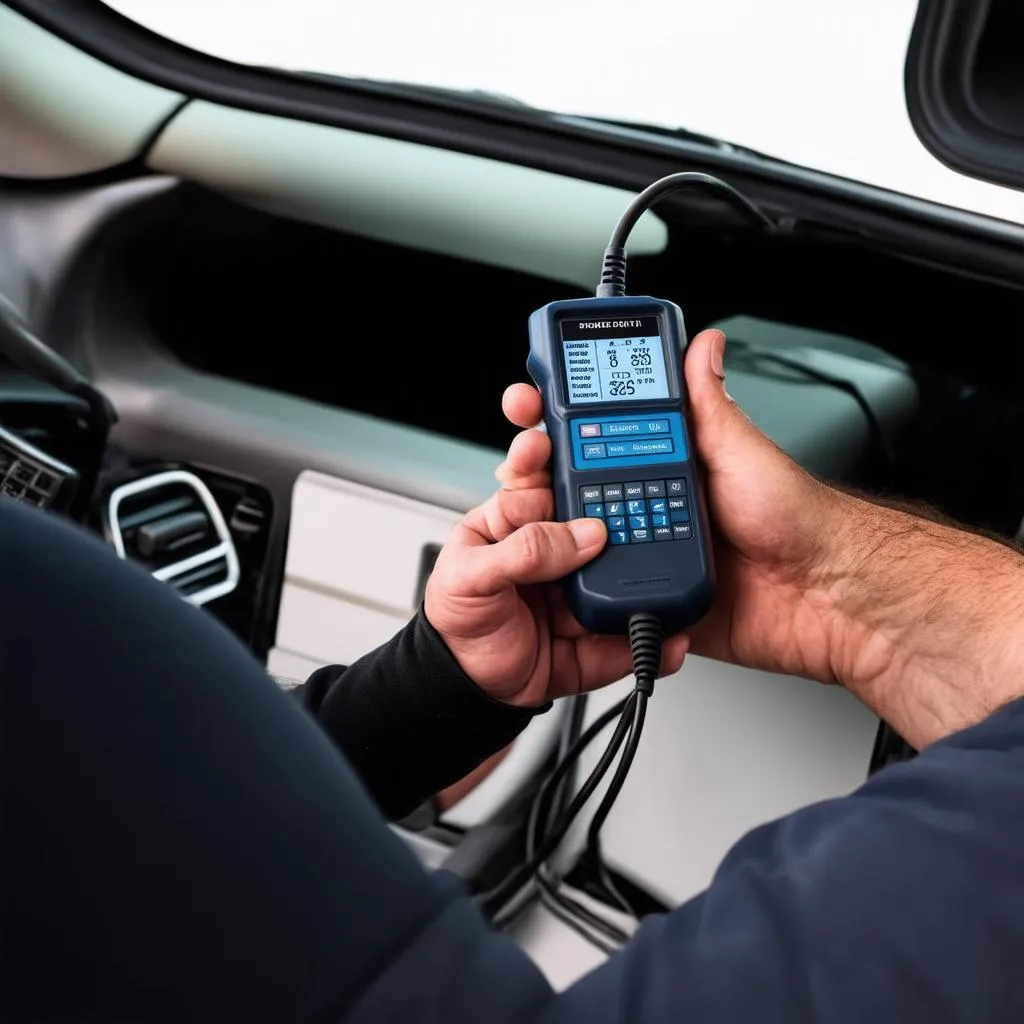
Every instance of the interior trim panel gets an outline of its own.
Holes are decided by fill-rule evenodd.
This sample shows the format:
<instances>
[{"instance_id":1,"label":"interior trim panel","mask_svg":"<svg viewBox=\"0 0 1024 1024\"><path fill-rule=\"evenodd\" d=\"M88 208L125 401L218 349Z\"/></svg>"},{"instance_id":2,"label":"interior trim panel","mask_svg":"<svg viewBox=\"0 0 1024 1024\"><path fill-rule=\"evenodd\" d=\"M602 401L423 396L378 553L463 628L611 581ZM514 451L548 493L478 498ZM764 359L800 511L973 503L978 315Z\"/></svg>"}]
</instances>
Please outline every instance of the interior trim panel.
<instances>
[{"instance_id":1,"label":"interior trim panel","mask_svg":"<svg viewBox=\"0 0 1024 1024\"><path fill-rule=\"evenodd\" d=\"M152 169L205 185L256 208L383 241L513 269L591 289L596 286L602 253L614 224L633 196L625 190L496 160L369 134L230 109L197 100L181 112L162 134L147 159ZM647 212L630 235L631 255L657 254L664 249L669 235L664 221Z\"/></svg>"},{"instance_id":2,"label":"interior trim panel","mask_svg":"<svg viewBox=\"0 0 1024 1024\"><path fill-rule=\"evenodd\" d=\"M75 48L6 6L0 5L0 178L63 178L96 172L123 163L141 154L155 130L185 101L181 94L138 80Z\"/></svg>"}]
</instances>

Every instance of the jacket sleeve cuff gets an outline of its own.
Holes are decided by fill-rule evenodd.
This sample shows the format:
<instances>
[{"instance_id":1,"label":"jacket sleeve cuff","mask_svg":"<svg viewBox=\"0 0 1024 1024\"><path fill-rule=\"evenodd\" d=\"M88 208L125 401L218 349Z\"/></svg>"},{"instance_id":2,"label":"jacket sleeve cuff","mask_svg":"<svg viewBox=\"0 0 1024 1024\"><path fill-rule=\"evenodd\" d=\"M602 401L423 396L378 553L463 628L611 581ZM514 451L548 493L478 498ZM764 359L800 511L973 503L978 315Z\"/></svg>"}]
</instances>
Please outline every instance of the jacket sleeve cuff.
<instances>
[{"instance_id":1,"label":"jacket sleeve cuff","mask_svg":"<svg viewBox=\"0 0 1024 1024\"><path fill-rule=\"evenodd\" d=\"M487 696L464 672L422 610L394 638L346 669L333 665L316 671L299 691L300 699L344 752L385 814L394 819L410 813L418 804L465 776L485 759L507 746L537 714L547 711L551 703L535 708L516 708Z\"/></svg>"}]
</instances>

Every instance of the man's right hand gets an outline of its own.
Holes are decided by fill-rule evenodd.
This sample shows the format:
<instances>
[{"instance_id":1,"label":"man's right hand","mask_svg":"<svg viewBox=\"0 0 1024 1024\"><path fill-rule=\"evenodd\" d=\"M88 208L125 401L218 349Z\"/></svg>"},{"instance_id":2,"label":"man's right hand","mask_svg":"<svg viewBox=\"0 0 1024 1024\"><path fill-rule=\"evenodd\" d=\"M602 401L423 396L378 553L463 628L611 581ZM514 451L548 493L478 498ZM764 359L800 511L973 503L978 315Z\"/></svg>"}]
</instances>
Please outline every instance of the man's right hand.
<instances>
[{"instance_id":1,"label":"man's right hand","mask_svg":"<svg viewBox=\"0 0 1024 1024\"><path fill-rule=\"evenodd\" d=\"M747 419L724 388L724 335L712 329L693 338L684 363L697 451L706 470L719 586L714 608L691 630L692 652L756 668L800 675L825 683L839 682L858 696L918 748L979 719L1024 691L1020 650L1024 651L1024 563L1018 553L979 536L867 502L824 485L803 470ZM541 415L540 393L526 385L513 385L502 401L507 417L519 426L534 427ZM519 473L540 472L544 466L517 466ZM549 449L534 444L538 456Z\"/></svg>"}]
</instances>

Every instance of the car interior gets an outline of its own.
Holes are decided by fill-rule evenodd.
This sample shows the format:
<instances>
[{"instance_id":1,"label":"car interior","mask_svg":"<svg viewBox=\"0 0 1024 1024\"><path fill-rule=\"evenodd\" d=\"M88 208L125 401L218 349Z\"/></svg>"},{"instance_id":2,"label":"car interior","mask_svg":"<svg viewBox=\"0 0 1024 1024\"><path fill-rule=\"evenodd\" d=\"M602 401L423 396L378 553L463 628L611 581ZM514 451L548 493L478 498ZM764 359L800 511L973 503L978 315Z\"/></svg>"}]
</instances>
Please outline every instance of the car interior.
<instances>
[{"instance_id":1,"label":"car interior","mask_svg":"<svg viewBox=\"0 0 1024 1024\"><path fill-rule=\"evenodd\" d=\"M110 46L137 33L134 57L116 58L85 25L79 38L59 17L63 4L0 4L0 294L117 412L99 447L90 404L0 355L0 466L4 494L70 514L239 636L275 677L299 681L324 663L350 664L401 629L417 609L435 557L454 522L495 488L494 471L514 433L499 410L503 388L526 377L527 317L548 301L592 295L608 234L634 194L664 172L702 169L726 179L785 229L765 234L712 195L677 194L643 217L630 240L629 291L677 301L691 333L714 325L726 332L728 390L755 423L815 476L889 501L912 502L1014 544L1024 519L1024 468L1014 454L1023 436L1024 229L765 159L730 146L534 115L478 99L452 111L445 96L333 93L330 81L291 83L331 102L286 114L287 87L259 103L231 85L229 67L190 88L137 64L164 44L109 12L100 12ZM660 682L638 759L603 834L606 865L639 906L664 910L700 891L728 847L751 827L805 804L849 791L878 767L914 752L843 691L690 657L677 677ZM519 858L529 801L554 760L572 700L533 721L512 747L426 813L394 826L428 866L457 872L474 891L488 888ZM535 904L504 924L559 986L604 956ZM576 704L589 722L629 690L626 681ZM568 880L599 901L582 867L573 876L572 842L563 853ZM169 43L164 69L185 57Z\"/></svg>"}]
</instances>

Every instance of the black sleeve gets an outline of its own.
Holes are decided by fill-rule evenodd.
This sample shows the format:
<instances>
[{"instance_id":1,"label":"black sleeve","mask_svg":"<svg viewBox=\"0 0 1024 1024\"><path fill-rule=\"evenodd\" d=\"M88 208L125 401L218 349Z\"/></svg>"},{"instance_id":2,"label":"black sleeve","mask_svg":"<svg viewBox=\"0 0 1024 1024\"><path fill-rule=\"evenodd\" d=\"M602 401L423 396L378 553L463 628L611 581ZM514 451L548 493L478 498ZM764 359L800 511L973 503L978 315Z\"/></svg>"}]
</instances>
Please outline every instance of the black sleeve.
<instances>
[{"instance_id":1,"label":"black sleeve","mask_svg":"<svg viewBox=\"0 0 1024 1024\"><path fill-rule=\"evenodd\" d=\"M414 619L386 644L347 667L328 666L315 672L295 694L344 753L385 814L393 820L403 817L425 800L462 777L513 740L536 714L548 710L550 703L536 709L519 709L491 699L464 673L421 609Z\"/></svg>"}]
</instances>

